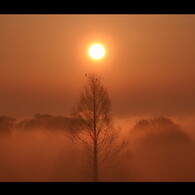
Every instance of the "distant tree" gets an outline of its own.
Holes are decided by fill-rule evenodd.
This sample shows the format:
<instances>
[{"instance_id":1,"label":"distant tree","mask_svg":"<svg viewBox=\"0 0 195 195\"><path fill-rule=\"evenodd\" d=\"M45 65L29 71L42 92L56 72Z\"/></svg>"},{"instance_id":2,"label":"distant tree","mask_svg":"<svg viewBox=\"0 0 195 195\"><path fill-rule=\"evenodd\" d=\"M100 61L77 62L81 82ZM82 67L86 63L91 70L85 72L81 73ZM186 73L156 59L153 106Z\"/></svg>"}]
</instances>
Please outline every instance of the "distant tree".
<instances>
[{"instance_id":1,"label":"distant tree","mask_svg":"<svg viewBox=\"0 0 195 195\"><path fill-rule=\"evenodd\" d=\"M133 128L133 132L137 132L141 131L144 133L145 131L145 135L148 139L149 137L154 141L159 142L160 140L165 142L166 143L171 142L169 143L178 142L184 141L182 142L187 142L189 141L189 137L181 127L170 119L166 117L155 117L157 118L147 119L142 119L137 122Z\"/></svg>"},{"instance_id":2,"label":"distant tree","mask_svg":"<svg viewBox=\"0 0 195 195\"><path fill-rule=\"evenodd\" d=\"M3 133L7 132L6 133L11 131L11 130L14 126L15 119L11 117L5 116L0 116L0 132L5 132Z\"/></svg>"},{"instance_id":3,"label":"distant tree","mask_svg":"<svg viewBox=\"0 0 195 195\"><path fill-rule=\"evenodd\" d=\"M48 114L36 114L32 117L34 118L31 118L25 119L18 123L18 127L24 129L30 129L43 128L47 128L48 121L51 121L53 118L53 116Z\"/></svg>"},{"instance_id":4,"label":"distant tree","mask_svg":"<svg viewBox=\"0 0 195 195\"><path fill-rule=\"evenodd\" d=\"M70 129L71 120L72 120L71 118L62 116L55 116L48 114L36 114L32 117L34 118L25 119L21 121L17 124L17 127L23 129L39 129L39 128L51 130L66 130Z\"/></svg>"},{"instance_id":5,"label":"distant tree","mask_svg":"<svg viewBox=\"0 0 195 195\"><path fill-rule=\"evenodd\" d=\"M174 130L176 129L177 131L181 131L181 127L173 122L172 120L166 117L155 117L157 118L146 119L142 119L137 122L134 127L135 130L145 130L143 129L151 127L155 128L155 126L158 131L159 129L159 127L163 127L161 128L160 129L164 128L163 129L164 131L168 129L169 130Z\"/></svg>"},{"instance_id":6,"label":"distant tree","mask_svg":"<svg viewBox=\"0 0 195 195\"><path fill-rule=\"evenodd\" d=\"M81 92L80 96L77 101L76 107L75 107L72 115L75 120L76 124L72 129L72 133L74 138L83 146L83 148L87 153L89 159L92 164L92 169L93 181L98 181L99 175L99 166L102 161L106 158L110 158L116 155L122 148L124 144L116 145L116 141L118 136L118 131L115 127L114 129L111 111L111 102L106 89L103 86L101 77L94 74L87 74L88 81L86 85Z\"/></svg>"}]
</instances>

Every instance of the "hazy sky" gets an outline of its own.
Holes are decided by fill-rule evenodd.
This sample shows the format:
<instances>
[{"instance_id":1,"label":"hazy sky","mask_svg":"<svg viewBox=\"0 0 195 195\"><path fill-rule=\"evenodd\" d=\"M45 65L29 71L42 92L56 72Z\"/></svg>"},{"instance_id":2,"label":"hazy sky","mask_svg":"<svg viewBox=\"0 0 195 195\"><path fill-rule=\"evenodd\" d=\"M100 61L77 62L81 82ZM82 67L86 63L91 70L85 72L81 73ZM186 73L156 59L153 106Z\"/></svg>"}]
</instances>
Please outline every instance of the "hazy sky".
<instances>
[{"instance_id":1,"label":"hazy sky","mask_svg":"<svg viewBox=\"0 0 195 195\"><path fill-rule=\"evenodd\" d=\"M36 113L69 114L79 93L86 79L84 73L95 72L100 73L104 78L104 84L107 88L112 100L113 111L116 116L125 117L142 114L155 115L180 115L195 114L195 75L195 15L0 15L0 115L9 115L17 117L30 116ZM90 45L95 42L100 42L105 46L107 53L105 58L99 61L94 61L88 57L87 50Z\"/></svg>"}]
</instances>

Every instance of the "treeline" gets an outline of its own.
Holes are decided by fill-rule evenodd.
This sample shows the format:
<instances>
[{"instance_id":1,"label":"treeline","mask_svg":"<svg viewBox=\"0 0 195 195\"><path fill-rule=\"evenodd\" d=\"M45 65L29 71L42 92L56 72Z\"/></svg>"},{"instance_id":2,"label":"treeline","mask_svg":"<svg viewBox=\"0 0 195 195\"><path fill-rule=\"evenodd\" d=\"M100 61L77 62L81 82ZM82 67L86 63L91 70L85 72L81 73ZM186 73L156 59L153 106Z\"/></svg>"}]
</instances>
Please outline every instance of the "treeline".
<instances>
[{"instance_id":1,"label":"treeline","mask_svg":"<svg viewBox=\"0 0 195 195\"><path fill-rule=\"evenodd\" d=\"M149 137L151 138L150 141L155 141L160 142L158 141L164 142L165 140L166 144L168 142L172 143L175 141L182 141L187 142L189 141L189 137L180 125L176 124L175 122L170 119L166 117L155 117L157 118L146 119L142 119L137 122L134 126L132 130L135 132L140 132L138 133L144 132L144 134L147 134L147 138Z\"/></svg>"},{"instance_id":2,"label":"treeline","mask_svg":"<svg viewBox=\"0 0 195 195\"><path fill-rule=\"evenodd\" d=\"M29 130L42 129L54 131L57 130L68 131L72 131L76 129L79 131L80 121L77 117L77 119L66 116L56 116L49 114L36 114L31 118L27 118L22 120L18 120L9 116L0 116L0 133L11 133L12 130L25 130L23 131ZM187 135L179 125L174 122L169 118L165 117L157 117L155 118L145 119L141 119L136 122L131 132L143 132L147 133L148 137L150 134L153 138L153 133L155 136L155 140L158 140L158 135L162 141L162 138L171 138L169 139L173 141L173 137L175 140L188 140L189 138Z\"/></svg>"},{"instance_id":3,"label":"treeline","mask_svg":"<svg viewBox=\"0 0 195 195\"><path fill-rule=\"evenodd\" d=\"M31 118L27 118L20 121L19 121L14 118L7 116L0 116L0 132L9 132L14 129L21 129L25 130L36 129L40 129L59 130L67 130L71 129L72 125L76 125L77 122L71 118L70 117L60 116L54 116L50 114L36 114Z\"/></svg>"},{"instance_id":4,"label":"treeline","mask_svg":"<svg viewBox=\"0 0 195 195\"><path fill-rule=\"evenodd\" d=\"M166 117L155 117L157 118L146 119L142 119L137 122L134 127L134 129L138 129L141 130L146 129L150 127L158 127L158 130L160 126L164 128L164 129L168 129L169 128L174 129L181 130L181 127L173 122L172 120Z\"/></svg>"}]
</instances>

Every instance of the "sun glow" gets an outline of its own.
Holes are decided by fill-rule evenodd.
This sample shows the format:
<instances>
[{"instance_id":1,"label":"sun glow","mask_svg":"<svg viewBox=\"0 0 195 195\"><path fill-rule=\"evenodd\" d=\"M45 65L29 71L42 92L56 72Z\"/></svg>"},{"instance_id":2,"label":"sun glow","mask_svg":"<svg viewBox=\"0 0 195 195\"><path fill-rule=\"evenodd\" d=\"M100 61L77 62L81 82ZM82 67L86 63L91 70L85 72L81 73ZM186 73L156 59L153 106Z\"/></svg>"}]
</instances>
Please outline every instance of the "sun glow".
<instances>
[{"instance_id":1,"label":"sun glow","mask_svg":"<svg viewBox=\"0 0 195 195\"><path fill-rule=\"evenodd\" d=\"M88 51L88 53L91 58L95 60L99 60L103 58L104 57L106 52L104 47L103 46L103 45L97 43L92 45L91 45Z\"/></svg>"}]
</instances>

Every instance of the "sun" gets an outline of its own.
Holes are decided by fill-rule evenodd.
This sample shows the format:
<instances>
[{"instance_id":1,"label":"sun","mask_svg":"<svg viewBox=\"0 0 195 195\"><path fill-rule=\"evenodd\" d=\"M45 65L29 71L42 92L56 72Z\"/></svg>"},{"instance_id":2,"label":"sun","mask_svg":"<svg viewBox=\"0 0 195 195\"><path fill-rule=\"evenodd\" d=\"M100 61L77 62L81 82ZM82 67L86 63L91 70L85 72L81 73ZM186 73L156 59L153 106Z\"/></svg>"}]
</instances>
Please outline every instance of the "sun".
<instances>
[{"instance_id":1,"label":"sun","mask_svg":"<svg viewBox=\"0 0 195 195\"><path fill-rule=\"evenodd\" d=\"M104 46L101 44L97 43L92 45L89 47L88 53L91 58L95 60L99 60L103 58L104 57L106 52Z\"/></svg>"}]
</instances>

